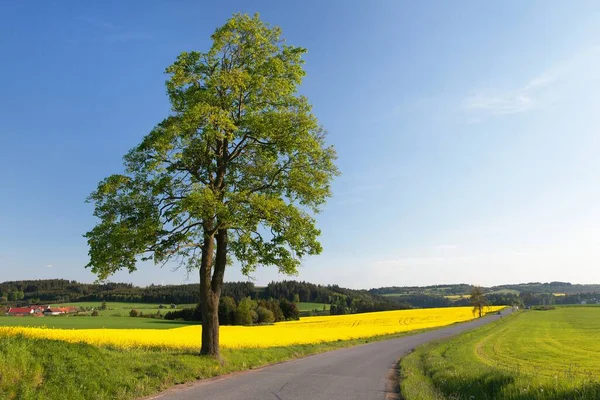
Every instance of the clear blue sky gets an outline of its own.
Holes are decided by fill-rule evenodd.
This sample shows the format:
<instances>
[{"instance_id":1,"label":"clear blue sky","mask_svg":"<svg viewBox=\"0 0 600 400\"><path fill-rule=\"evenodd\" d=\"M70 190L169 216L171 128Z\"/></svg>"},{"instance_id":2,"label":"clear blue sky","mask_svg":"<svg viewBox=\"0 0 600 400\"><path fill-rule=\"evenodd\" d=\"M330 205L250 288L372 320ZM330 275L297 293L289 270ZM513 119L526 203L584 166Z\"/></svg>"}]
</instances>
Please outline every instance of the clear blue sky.
<instances>
[{"instance_id":1,"label":"clear blue sky","mask_svg":"<svg viewBox=\"0 0 600 400\"><path fill-rule=\"evenodd\" d=\"M92 206L83 202L102 177L121 171L121 157L170 111L164 88L164 70L182 50L207 50L210 34L234 12L259 12L264 20L281 27L289 43L309 48L306 60L307 77L302 89L338 151L342 176L334 184L334 197L319 218L324 253L304 261L299 279L359 288L465 282L489 285L511 282L559 280L600 283L600 5L596 2L533 1L483 2L320 1L284 2L105 1L101 2L46 1L36 3L2 2L0 12L0 281L58 277L90 282L95 278L85 267L88 249L82 235L94 225ZM140 284L186 282L186 273L144 264L135 274L118 274L112 279ZM264 268L254 274L258 284L285 277ZM235 268L228 269L226 280L243 279Z\"/></svg>"}]
</instances>

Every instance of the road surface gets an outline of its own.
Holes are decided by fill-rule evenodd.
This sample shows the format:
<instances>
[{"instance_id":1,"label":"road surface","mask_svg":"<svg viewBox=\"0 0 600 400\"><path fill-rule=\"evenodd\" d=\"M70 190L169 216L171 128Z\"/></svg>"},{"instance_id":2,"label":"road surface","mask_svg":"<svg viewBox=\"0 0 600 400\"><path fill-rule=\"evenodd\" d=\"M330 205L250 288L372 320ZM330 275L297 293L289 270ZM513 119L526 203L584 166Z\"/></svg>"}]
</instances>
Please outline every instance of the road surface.
<instances>
[{"instance_id":1,"label":"road surface","mask_svg":"<svg viewBox=\"0 0 600 400\"><path fill-rule=\"evenodd\" d=\"M376 342L355 347L336 350L274 365L251 371L243 372L173 388L150 398L160 400L386 400L399 398L396 392L397 386L395 380L397 372L396 365L399 359L413 349L421 344L455 335L498 319L498 315L491 315L476 320L401 338ZM506 316L512 310L506 309L502 313Z\"/></svg>"}]
</instances>

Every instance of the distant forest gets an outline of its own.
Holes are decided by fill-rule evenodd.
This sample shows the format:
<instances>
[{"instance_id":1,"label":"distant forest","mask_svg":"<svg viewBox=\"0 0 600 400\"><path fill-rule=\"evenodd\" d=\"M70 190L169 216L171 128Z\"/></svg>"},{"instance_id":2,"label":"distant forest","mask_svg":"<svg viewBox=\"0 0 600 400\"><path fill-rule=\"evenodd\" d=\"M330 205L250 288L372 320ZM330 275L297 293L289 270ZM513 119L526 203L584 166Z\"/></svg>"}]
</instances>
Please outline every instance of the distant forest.
<instances>
[{"instance_id":1,"label":"distant forest","mask_svg":"<svg viewBox=\"0 0 600 400\"><path fill-rule=\"evenodd\" d=\"M331 305L330 310L331 314L340 314L414 308L424 308L469 305L468 295L474 286L466 284L425 286L427 287L388 287L366 290L358 290L343 288L336 285L319 285L306 282L290 281L270 282L266 287L257 287L251 282L229 282L224 285L222 296L232 297L237 303L248 296L253 300L285 299L290 302L303 302L326 303ZM61 303L83 301L109 301L138 303L197 304L199 300L199 284L192 284L139 287L126 283L106 283L90 284L61 279L37 280L13 281L0 283L0 304L9 305L19 305L49 303ZM552 282L546 283L534 282L524 284L506 285L484 288L489 304L494 305L512 305L577 304L583 301L590 303L600 302L600 285L581 285L564 282Z\"/></svg>"},{"instance_id":2,"label":"distant forest","mask_svg":"<svg viewBox=\"0 0 600 400\"><path fill-rule=\"evenodd\" d=\"M570 294L593 293L600 293L600 284L573 284L566 282L555 281L545 283L535 282L516 284L509 284L484 288L486 292L490 293L501 292L515 292L517 293L526 292L538 294L544 293L551 294ZM388 294L425 294L448 295L456 295L469 294L474 285L464 284L453 284L451 285L437 285L417 287L418 286L395 287L384 287L376 289L371 289L370 292L383 295Z\"/></svg>"}]
</instances>

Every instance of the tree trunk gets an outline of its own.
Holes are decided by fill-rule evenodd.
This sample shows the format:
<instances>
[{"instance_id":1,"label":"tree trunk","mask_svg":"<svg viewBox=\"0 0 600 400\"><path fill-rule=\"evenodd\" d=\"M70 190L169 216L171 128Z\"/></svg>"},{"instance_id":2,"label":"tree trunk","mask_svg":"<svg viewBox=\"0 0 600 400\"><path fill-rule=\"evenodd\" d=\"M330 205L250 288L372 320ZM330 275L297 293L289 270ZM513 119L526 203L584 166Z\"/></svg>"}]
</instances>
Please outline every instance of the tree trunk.
<instances>
[{"instance_id":1,"label":"tree trunk","mask_svg":"<svg viewBox=\"0 0 600 400\"><path fill-rule=\"evenodd\" d=\"M220 358L219 347L219 330L218 309L219 299L211 290L208 297L202 304L202 338L201 355L208 355L216 358Z\"/></svg>"},{"instance_id":2,"label":"tree trunk","mask_svg":"<svg viewBox=\"0 0 600 400\"><path fill-rule=\"evenodd\" d=\"M214 237L206 235L204 239L202 250L202 256L200 270L200 300L202 316L202 341L200 355L208 355L219 358L219 336L218 307L219 299L212 290L211 285L211 279L213 263L214 243Z\"/></svg>"},{"instance_id":3,"label":"tree trunk","mask_svg":"<svg viewBox=\"0 0 600 400\"><path fill-rule=\"evenodd\" d=\"M216 255L214 265L214 272L212 271L213 265L214 244L215 240L212 236L204 239L200 271L202 326L202 338L201 355L209 355L216 358L220 358L219 347L219 326L218 311L220 296L223 284L224 274L226 264L227 242L227 229L219 229L216 235Z\"/></svg>"}]
</instances>

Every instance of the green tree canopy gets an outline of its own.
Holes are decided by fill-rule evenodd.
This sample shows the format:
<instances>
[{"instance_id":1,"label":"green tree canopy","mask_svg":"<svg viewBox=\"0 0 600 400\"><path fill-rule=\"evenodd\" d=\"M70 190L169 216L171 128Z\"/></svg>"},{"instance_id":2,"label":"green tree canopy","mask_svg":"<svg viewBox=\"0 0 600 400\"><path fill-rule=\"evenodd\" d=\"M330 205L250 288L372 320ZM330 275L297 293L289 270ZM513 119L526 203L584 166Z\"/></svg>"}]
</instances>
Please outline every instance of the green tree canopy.
<instances>
[{"instance_id":1,"label":"green tree canopy","mask_svg":"<svg viewBox=\"0 0 600 400\"><path fill-rule=\"evenodd\" d=\"M473 313L478 315L481 319L484 313L484 309L488 304L488 302L484 292L483 288L479 286L473 286L470 296L470 301L473 308Z\"/></svg>"},{"instance_id":2,"label":"green tree canopy","mask_svg":"<svg viewBox=\"0 0 600 400\"><path fill-rule=\"evenodd\" d=\"M282 38L280 29L262 22L259 17L236 14L212 35L213 44L208 52L183 52L166 71L169 76L166 85L172 112L125 156L125 173L110 176L102 181L88 199L94 203L99 222L87 235L90 259L88 266L101 280L121 269L134 271L139 260L150 260L160 263L176 260L189 268L199 267L203 325L201 353L218 355L218 323L217 310L226 265L235 259L247 276L259 266L276 266L282 273L295 274L301 258L322 252L314 216L330 195L330 182L337 173L334 149L325 143L325 134L305 97L297 93L305 73L302 58L305 48L287 45Z\"/></svg>"}]
</instances>

